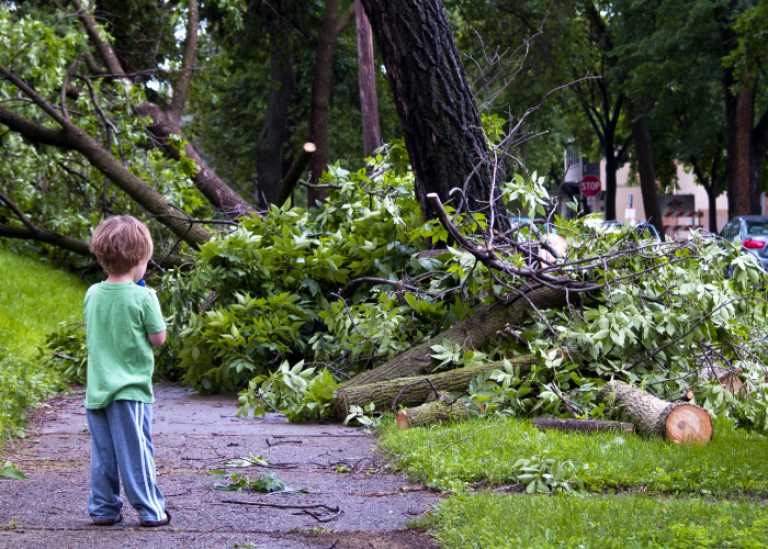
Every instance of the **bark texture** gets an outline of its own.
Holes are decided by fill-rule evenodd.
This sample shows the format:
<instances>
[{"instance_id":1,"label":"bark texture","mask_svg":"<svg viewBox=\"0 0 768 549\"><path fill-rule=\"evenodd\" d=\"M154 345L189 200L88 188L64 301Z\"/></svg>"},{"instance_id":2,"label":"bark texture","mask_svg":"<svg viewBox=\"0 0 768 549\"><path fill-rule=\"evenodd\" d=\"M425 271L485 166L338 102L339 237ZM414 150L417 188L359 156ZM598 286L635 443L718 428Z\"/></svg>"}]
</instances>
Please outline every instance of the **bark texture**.
<instances>
[{"instance_id":1,"label":"bark texture","mask_svg":"<svg viewBox=\"0 0 768 549\"><path fill-rule=\"evenodd\" d=\"M439 0L360 0L370 21L375 38L383 57L399 117L403 127L405 143L416 178L415 191L425 220L436 216L425 196L432 192L437 193L443 203L452 198L458 207L458 195L449 196L452 188L464 189L470 210L487 211L487 201L491 198L493 171L480 118L463 64L442 4ZM498 230L506 229L509 224L506 212L498 210L494 224Z\"/></svg>"},{"instance_id":2,"label":"bark texture","mask_svg":"<svg viewBox=\"0 0 768 549\"><path fill-rule=\"evenodd\" d=\"M467 419L468 415L466 403L462 400L458 400L451 404L444 400L436 400L417 407L401 410L397 414L396 421L398 428L403 429L434 424L449 421L463 421Z\"/></svg>"},{"instance_id":3,"label":"bark texture","mask_svg":"<svg viewBox=\"0 0 768 549\"><path fill-rule=\"evenodd\" d=\"M323 172L327 170L328 158L328 117L332 71L332 65L337 34L336 29L338 14L339 0L326 0L319 40L310 107L309 126L309 140L316 145L317 150L309 165L312 183L318 183ZM327 192L323 189L309 189L308 190L308 207L314 207L317 201L324 201L327 197Z\"/></svg>"},{"instance_id":4,"label":"bark texture","mask_svg":"<svg viewBox=\"0 0 768 549\"><path fill-rule=\"evenodd\" d=\"M656 229L663 241L665 238L664 226L659 204L652 150L652 141L643 116L638 115L633 102L627 100L626 105L631 121L631 127L637 162L645 216Z\"/></svg>"},{"instance_id":5,"label":"bark texture","mask_svg":"<svg viewBox=\"0 0 768 549\"><path fill-rule=\"evenodd\" d=\"M607 410L610 415L635 426L636 431L647 436L656 436L669 439L678 443L707 445L712 438L713 428L710 416L703 408L684 402L667 402L624 382L612 381L605 384L596 395L597 402L607 403Z\"/></svg>"},{"instance_id":6,"label":"bark texture","mask_svg":"<svg viewBox=\"0 0 768 549\"><path fill-rule=\"evenodd\" d=\"M430 347L441 343L443 339L447 339L453 343L476 349L481 348L487 341L508 324L520 325L530 318L532 304L540 309L563 307L566 303L565 292L544 287L539 287L526 294L527 299L520 297L508 305L482 306L478 307L472 316L426 342L415 346L382 365L369 371L357 375L341 386L344 388L407 377L425 375L431 371L432 363Z\"/></svg>"},{"instance_id":7,"label":"bark texture","mask_svg":"<svg viewBox=\"0 0 768 549\"><path fill-rule=\"evenodd\" d=\"M344 385L334 392L333 403L338 418L345 418L349 412L349 407L353 405L363 407L371 403L375 403L376 409L387 410L391 408L397 397L397 406L410 407L419 406L427 401L430 393L434 393L433 388L441 392L464 392L475 377L480 374L495 369L503 369L503 362L496 362L469 368L462 368L428 376L405 377L363 385ZM523 369L529 369L535 360L534 356L525 356L512 361ZM425 380L429 379L430 383Z\"/></svg>"},{"instance_id":8,"label":"bark texture","mask_svg":"<svg viewBox=\"0 0 768 549\"><path fill-rule=\"evenodd\" d=\"M283 204L279 201L280 183L283 178L281 154L286 135L286 126L288 111L295 85L295 81L290 54L289 36L287 26L280 20L279 24L275 23L270 33L270 65L271 75L270 90L262 128L256 146L257 183L256 201L264 210L271 204Z\"/></svg>"},{"instance_id":9,"label":"bark texture","mask_svg":"<svg viewBox=\"0 0 768 549\"><path fill-rule=\"evenodd\" d=\"M279 192L276 204L282 206L291 196L300 178L316 150L314 143L305 143L287 173L285 177L279 184Z\"/></svg>"},{"instance_id":10,"label":"bark texture","mask_svg":"<svg viewBox=\"0 0 768 549\"><path fill-rule=\"evenodd\" d=\"M370 24L361 4L360 0L355 0L359 81L364 152L364 157L371 157L374 151L382 145L379 119L375 72L372 31Z\"/></svg>"},{"instance_id":11,"label":"bark texture","mask_svg":"<svg viewBox=\"0 0 768 549\"><path fill-rule=\"evenodd\" d=\"M534 418L532 421L533 426L543 430L552 429L567 431L596 432L617 431L630 433L634 433L634 425L629 423L623 423L607 421L572 419L538 418Z\"/></svg>"}]
</instances>

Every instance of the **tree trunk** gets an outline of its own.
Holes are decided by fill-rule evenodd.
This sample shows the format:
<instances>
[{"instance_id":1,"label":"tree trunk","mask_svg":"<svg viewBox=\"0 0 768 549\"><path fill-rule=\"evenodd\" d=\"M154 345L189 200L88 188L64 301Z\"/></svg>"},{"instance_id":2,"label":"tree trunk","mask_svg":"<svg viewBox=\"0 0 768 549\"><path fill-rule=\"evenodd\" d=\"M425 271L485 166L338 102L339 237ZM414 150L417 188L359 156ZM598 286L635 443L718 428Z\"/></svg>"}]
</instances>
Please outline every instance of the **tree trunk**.
<instances>
[{"instance_id":1,"label":"tree trunk","mask_svg":"<svg viewBox=\"0 0 768 549\"><path fill-rule=\"evenodd\" d=\"M318 183L323 172L327 170L328 158L328 118L334 49L337 36L336 30L338 15L339 0L326 0L318 46L310 108L309 123L309 141L315 144L317 149L309 164L308 170L311 174L311 183ZM323 189L316 189L308 188L308 207L315 207L317 201L324 201L327 197L327 192Z\"/></svg>"},{"instance_id":2,"label":"tree trunk","mask_svg":"<svg viewBox=\"0 0 768 549\"><path fill-rule=\"evenodd\" d=\"M451 28L440 0L361 0L385 63L398 114L403 127L405 143L416 178L415 191L425 220L436 216L425 196L435 192L444 204L453 198L452 205L459 206L461 196L449 194L453 188L464 189L470 210L487 212L493 181L493 162L489 154L480 118ZM493 226L504 231L510 224L505 209L498 203ZM501 182L497 181L495 195Z\"/></svg>"},{"instance_id":3,"label":"tree trunk","mask_svg":"<svg viewBox=\"0 0 768 549\"><path fill-rule=\"evenodd\" d=\"M707 193L709 213L708 214L708 224L710 233L716 234L718 233L717 224L717 197L715 194L716 190L714 187L714 183L710 182L710 185L704 187Z\"/></svg>"},{"instance_id":4,"label":"tree trunk","mask_svg":"<svg viewBox=\"0 0 768 549\"><path fill-rule=\"evenodd\" d=\"M671 440L677 443L707 445L713 436L713 427L711 418L707 411L697 406L683 402L669 403L626 383L619 381L612 381L605 384L596 395L597 403L606 402L608 414L634 425L637 431L647 436L657 436Z\"/></svg>"},{"instance_id":5,"label":"tree trunk","mask_svg":"<svg viewBox=\"0 0 768 549\"><path fill-rule=\"evenodd\" d=\"M271 84L262 128L256 146L256 158L258 183L256 192L255 201L265 209L271 204L281 205L279 201L280 183L283 178L282 152L289 107L294 88L295 82L290 55L290 47L286 25L275 25L270 34L270 52Z\"/></svg>"},{"instance_id":6,"label":"tree trunk","mask_svg":"<svg viewBox=\"0 0 768 549\"><path fill-rule=\"evenodd\" d=\"M652 152L651 137L646 125L644 117L637 115L633 104L628 98L626 102L627 112L631 120L631 126L637 161L644 208L646 218L657 230L662 240L666 237L658 197Z\"/></svg>"},{"instance_id":7,"label":"tree trunk","mask_svg":"<svg viewBox=\"0 0 768 549\"><path fill-rule=\"evenodd\" d=\"M610 221L616 220L616 205L617 183L617 178L616 174L618 167L618 161L615 157L612 148L606 147L606 164L605 162L606 177L605 220Z\"/></svg>"},{"instance_id":8,"label":"tree trunk","mask_svg":"<svg viewBox=\"0 0 768 549\"><path fill-rule=\"evenodd\" d=\"M374 403L377 410L388 410L395 404L405 407L421 406L435 389L440 392L464 392L476 375L496 369L504 369L502 361L469 368L461 368L428 376L406 377L362 385L343 385L334 392L333 402L337 417L344 418L349 414L350 406L364 406ZM511 360L527 372L536 359L531 355Z\"/></svg>"},{"instance_id":9,"label":"tree trunk","mask_svg":"<svg viewBox=\"0 0 768 549\"><path fill-rule=\"evenodd\" d=\"M360 373L342 385L343 388L406 377L418 376L428 374L432 369L431 346L438 345L445 339L469 348L479 349L500 330L504 329L509 324L520 325L530 319L531 303L539 309L557 308L566 305L566 292L543 287L539 287L526 294L528 299L519 298L508 305L480 306L472 316L426 342L414 346L382 365L367 372Z\"/></svg>"},{"instance_id":10,"label":"tree trunk","mask_svg":"<svg viewBox=\"0 0 768 549\"><path fill-rule=\"evenodd\" d=\"M400 410L397 414L396 421L397 427L401 429L407 429L415 427L450 421L463 421L467 419L468 415L466 403L462 400L457 400L451 404L443 400L437 400L412 408Z\"/></svg>"},{"instance_id":11,"label":"tree trunk","mask_svg":"<svg viewBox=\"0 0 768 549\"><path fill-rule=\"evenodd\" d=\"M278 183L279 192L276 204L282 206L291 196L300 178L316 150L314 143L305 143L289 169L284 179Z\"/></svg>"},{"instance_id":12,"label":"tree trunk","mask_svg":"<svg viewBox=\"0 0 768 549\"><path fill-rule=\"evenodd\" d=\"M735 106L735 117L733 131L733 157L728 156L732 164L732 195L728 198L734 202L733 209L733 216L759 214L759 200L753 200L752 180L752 137L755 107L756 89L753 78L744 83L751 81L753 86L742 89L736 97ZM756 193L759 195L759 188Z\"/></svg>"},{"instance_id":13,"label":"tree trunk","mask_svg":"<svg viewBox=\"0 0 768 549\"><path fill-rule=\"evenodd\" d=\"M567 431L596 432L621 432L634 433L634 425L627 423L623 423L607 421L572 419L534 418L531 425L543 430L552 429Z\"/></svg>"},{"instance_id":14,"label":"tree trunk","mask_svg":"<svg viewBox=\"0 0 768 549\"><path fill-rule=\"evenodd\" d=\"M359 80L361 111L363 134L363 148L365 157L371 157L374 151L382 145L378 109L373 47L371 26L359 0L355 0Z\"/></svg>"}]
</instances>

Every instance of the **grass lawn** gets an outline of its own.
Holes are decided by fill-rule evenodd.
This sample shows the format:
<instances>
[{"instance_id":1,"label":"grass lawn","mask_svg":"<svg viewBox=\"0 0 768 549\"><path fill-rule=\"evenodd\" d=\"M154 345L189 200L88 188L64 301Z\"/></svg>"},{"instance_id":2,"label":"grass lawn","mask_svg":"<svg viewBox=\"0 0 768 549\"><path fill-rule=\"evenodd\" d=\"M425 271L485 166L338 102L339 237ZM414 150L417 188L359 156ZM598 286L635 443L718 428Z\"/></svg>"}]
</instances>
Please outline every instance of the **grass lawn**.
<instances>
[{"instance_id":1,"label":"grass lawn","mask_svg":"<svg viewBox=\"0 0 768 549\"><path fill-rule=\"evenodd\" d=\"M590 490L609 491L643 487L650 492L673 494L697 493L703 495L768 495L768 439L733 428L727 420L716 421L713 441L707 446L684 446L658 439L651 440L627 434L544 431L534 428L528 420L513 418L489 418L436 427L398 430L392 420L382 428L382 443L385 448L403 457L396 466L405 471L414 479L445 489L457 481L486 482L491 485L514 484L517 476L511 466L519 459L535 456L575 462L579 476Z\"/></svg>"},{"instance_id":2,"label":"grass lawn","mask_svg":"<svg viewBox=\"0 0 768 549\"><path fill-rule=\"evenodd\" d=\"M728 548L755 549L768 547L768 507L747 501L714 501L702 499L657 498L644 496L604 495L591 497L499 495L484 492L476 494L462 494L448 499L420 525L436 527L442 549L626 549L655 548L678 549Z\"/></svg>"},{"instance_id":3,"label":"grass lawn","mask_svg":"<svg viewBox=\"0 0 768 549\"><path fill-rule=\"evenodd\" d=\"M10 353L25 358L29 358L35 355L38 347L44 344L47 335L57 329L59 323L73 317L78 323L82 321L82 304L88 285L75 276L29 258L19 256L0 247L0 347L7 347Z\"/></svg>"},{"instance_id":4,"label":"grass lawn","mask_svg":"<svg viewBox=\"0 0 768 549\"><path fill-rule=\"evenodd\" d=\"M82 304L88 285L74 276L29 258L18 256L0 247L0 438L4 438L7 433L21 434L20 428L23 424L24 412L42 398L59 388L57 374L42 365L37 355L37 348L44 345L47 335L59 328L59 323L72 318L76 321L82 321Z\"/></svg>"},{"instance_id":5,"label":"grass lawn","mask_svg":"<svg viewBox=\"0 0 768 549\"><path fill-rule=\"evenodd\" d=\"M728 420L716 420L714 438L708 446L682 446L666 441L625 434L540 431L524 418L487 418L425 428L398 430L392 419L381 427L381 442L399 469L408 472L410 479L457 492L414 526L432 526L443 548L526 548L564 549L641 548L768 548L768 439L735 429ZM523 495L513 463L535 456L572 462L590 494ZM507 495L487 489L508 484L513 493ZM464 491L471 486L478 492Z\"/></svg>"}]
</instances>

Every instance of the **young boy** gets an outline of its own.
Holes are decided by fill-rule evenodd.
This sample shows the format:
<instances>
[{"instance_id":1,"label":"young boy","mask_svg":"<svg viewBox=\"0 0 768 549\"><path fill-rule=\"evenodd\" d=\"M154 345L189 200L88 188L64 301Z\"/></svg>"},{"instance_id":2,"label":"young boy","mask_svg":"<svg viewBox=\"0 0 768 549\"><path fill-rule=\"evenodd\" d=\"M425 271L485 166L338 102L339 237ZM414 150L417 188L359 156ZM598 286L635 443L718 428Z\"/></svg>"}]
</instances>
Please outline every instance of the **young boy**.
<instances>
[{"instance_id":1,"label":"young boy","mask_svg":"<svg viewBox=\"0 0 768 549\"><path fill-rule=\"evenodd\" d=\"M109 526L121 522L120 476L129 501L139 514L139 525L147 527L165 526L172 517L166 512L164 499L156 483L151 430L152 404L154 400L151 381L154 367L154 359L151 346L161 346L165 343L166 329L157 297L153 291L137 284L143 277L153 250L153 243L147 228L137 219L127 216L117 216L104 220L95 230L89 247L109 276L105 281L90 287L85 298L84 312L87 329L86 341L88 350L86 413L92 440L90 479L91 483L88 509L94 525Z\"/></svg>"}]
</instances>

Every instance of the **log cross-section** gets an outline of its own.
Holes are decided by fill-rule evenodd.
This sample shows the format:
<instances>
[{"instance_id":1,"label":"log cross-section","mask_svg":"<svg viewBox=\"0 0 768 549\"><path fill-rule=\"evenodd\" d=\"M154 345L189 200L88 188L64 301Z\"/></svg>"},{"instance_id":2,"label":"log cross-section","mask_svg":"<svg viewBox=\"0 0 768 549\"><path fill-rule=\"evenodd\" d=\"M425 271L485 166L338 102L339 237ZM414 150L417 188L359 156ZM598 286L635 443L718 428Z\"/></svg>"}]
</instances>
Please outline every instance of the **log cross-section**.
<instances>
[{"instance_id":1,"label":"log cross-section","mask_svg":"<svg viewBox=\"0 0 768 549\"><path fill-rule=\"evenodd\" d=\"M713 436L713 425L709 413L701 407L685 402L668 402L658 398L636 387L620 381L610 381L601 388L596 397L597 402L606 403L606 412L611 416L634 425L637 432L649 436L656 436L668 439L678 443L707 445Z\"/></svg>"}]
</instances>

